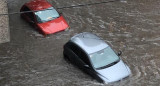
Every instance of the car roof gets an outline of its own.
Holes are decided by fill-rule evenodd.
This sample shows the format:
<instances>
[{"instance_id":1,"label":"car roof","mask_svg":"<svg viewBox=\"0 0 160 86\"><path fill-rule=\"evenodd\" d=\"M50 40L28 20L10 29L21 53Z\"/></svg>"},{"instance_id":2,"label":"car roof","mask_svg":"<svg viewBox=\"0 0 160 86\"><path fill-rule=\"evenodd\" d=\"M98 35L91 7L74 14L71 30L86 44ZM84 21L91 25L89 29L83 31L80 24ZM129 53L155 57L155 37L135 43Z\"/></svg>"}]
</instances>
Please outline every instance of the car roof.
<instances>
[{"instance_id":1,"label":"car roof","mask_svg":"<svg viewBox=\"0 0 160 86\"><path fill-rule=\"evenodd\" d=\"M45 0L32 0L26 3L24 4L32 10L34 10L34 11L47 9L48 8L53 6L47 1Z\"/></svg>"},{"instance_id":2,"label":"car roof","mask_svg":"<svg viewBox=\"0 0 160 86\"><path fill-rule=\"evenodd\" d=\"M70 40L71 41L76 44L80 47L88 54L90 54L101 50L109 46L109 45L102 40L97 36L91 33L87 32L83 32L83 33L78 34L72 37Z\"/></svg>"}]
</instances>

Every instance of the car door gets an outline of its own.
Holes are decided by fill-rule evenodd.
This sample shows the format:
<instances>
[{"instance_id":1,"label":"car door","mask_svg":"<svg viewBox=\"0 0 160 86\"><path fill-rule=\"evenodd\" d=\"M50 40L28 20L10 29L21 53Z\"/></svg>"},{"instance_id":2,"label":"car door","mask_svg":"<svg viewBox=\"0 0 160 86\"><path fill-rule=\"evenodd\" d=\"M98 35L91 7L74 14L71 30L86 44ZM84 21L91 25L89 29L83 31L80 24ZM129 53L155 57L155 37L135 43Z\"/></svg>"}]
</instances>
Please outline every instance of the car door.
<instances>
[{"instance_id":1,"label":"car door","mask_svg":"<svg viewBox=\"0 0 160 86\"><path fill-rule=\"evenodd\" d=\"M68 43L64 45L64 52L63 50L64 56L68 56L66 57L68 58L70 62L74 64L80 68L82 68L84 64L84 61L83 63L81 59L80 61L78 54L79 50L77 46L73 43L72 42L68 42Z\"/></svg>"},{"instance_id":2,"label":"car door","mask_svg":"<svg viewBox=\"0 0 160 86\"><path fill-rule=\"evenodd\" d=\"M21 13L21 17L22 17L28 22L31 24L34 24L35 22L35 18L33 13L28 7L24 5L20 11L23 13Z\"/></svg>"}]
</instances>

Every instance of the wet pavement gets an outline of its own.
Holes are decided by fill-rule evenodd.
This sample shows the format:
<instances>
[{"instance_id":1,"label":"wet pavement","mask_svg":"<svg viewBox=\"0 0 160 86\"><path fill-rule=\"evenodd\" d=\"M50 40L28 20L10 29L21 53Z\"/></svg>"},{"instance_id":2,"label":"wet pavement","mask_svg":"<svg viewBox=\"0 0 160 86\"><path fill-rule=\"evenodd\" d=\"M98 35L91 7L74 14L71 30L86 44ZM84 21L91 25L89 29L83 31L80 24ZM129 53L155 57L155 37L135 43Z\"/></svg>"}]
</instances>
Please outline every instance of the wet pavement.
<instances>
[{"instance_id":1,"label":"wet pavement","mask_svg":"<svg viewBox=\"0 0 160 86\"><path fill-rule=\"evenodd\" d=\"M59 11L63 13L71 28L67 31L60 32L55 34L44 37L40 34L31 26L23 20L21 19L19 15L10 15L10 27L11 41L10 43L0 44L0 86L160 86L160 47L160 8L160 0L127 0L129 1L122 0L124 1L119 1L98 5L66 9L60 9ZM132 74L127 78L121 81L109 84L101 84L72 65L66 62L63 57L63 45L74 35L81 32L90 32L94 33L104 39L117 53L120 49L123 53L121 57L126 64L131 68ZM48 0L56 7L61 7L81 4L98 2L107 0L64 0ZM18 11L23 4L30 0L8 0L9 12L13 12Z\"/></svg>"}]
</instances>

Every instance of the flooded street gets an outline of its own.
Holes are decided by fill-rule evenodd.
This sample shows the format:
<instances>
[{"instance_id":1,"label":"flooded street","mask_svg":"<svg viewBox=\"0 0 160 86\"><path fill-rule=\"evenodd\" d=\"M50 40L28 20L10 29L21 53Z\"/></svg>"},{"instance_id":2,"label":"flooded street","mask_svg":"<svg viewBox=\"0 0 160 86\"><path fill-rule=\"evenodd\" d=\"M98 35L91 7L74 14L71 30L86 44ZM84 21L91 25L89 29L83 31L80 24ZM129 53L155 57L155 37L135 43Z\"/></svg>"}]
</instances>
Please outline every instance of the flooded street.
<instances>
[{"instance_id":1,"label":"flooded street","mask_svg":"<svg viewBox=\"0 0 160 86\"><path fill-rule=\"evenodd\" d=\"M11 41L8 43L0 44L0 86L160 86L160 22L160 0L120 0L122 1L117 1L103 4L72 8L64 9L60 9L57 11L62 12L70 26L70 28L68 31L64 31L44 37L36 30L22 19L21 19L19 14L11 15L9 17ZM131 68L132 74L127 78L121 81L113 83L107 84L102 84L98 82L71 64L65 61L63 57L63 46L72 36L82 32L91 32L97 35L103 39L117 52L121 50L123 53L120 58ZM108 0L48 0L54 6L58 8L68 6L72 6L82 4L99 2ZM23 4L30 0L8 0L9 13L18 12Z\"/></svg>"}]
</instances>

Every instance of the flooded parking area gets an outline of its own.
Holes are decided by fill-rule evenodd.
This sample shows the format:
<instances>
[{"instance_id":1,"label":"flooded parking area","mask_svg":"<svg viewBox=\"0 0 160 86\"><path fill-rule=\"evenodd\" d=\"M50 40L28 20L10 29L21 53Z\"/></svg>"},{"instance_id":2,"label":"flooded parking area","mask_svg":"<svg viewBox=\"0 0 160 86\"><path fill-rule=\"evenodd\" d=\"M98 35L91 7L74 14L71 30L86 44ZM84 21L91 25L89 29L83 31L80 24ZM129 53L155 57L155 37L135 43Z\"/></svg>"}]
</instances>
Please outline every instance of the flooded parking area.
<instances>
[{"instance_id":1,"label":"flooded parking area","mask_svg":"<svg viewBox=\"0 0 160 86\"><path fill-rule=\"evenodd\" d=\"M116 1L103 4L94 5L72 8L62 9L58 9L59 12L62 12L70 26L70 28L68 31L64 31L44 37L36 30L21 18L19 14L11 15L9 16L10 30L11 41L8 43L0 44L0 86L159 86L160 74L160 10L160 0L118 0ZM65 61L63 57L63 46L72 36L82 32L91 32L97 35L107 42L116 52L122 51L121 59L131 68L132 74L127 78L118 82L107 84L102 84L98 82L71 64ZM68 6L72 6L82 4L100 2L108 0L48 0L54 7L58 8ZM9 13L15 12L19 11L22 5L29 0L8 0Z\"/></svg>"}]
</instances>

